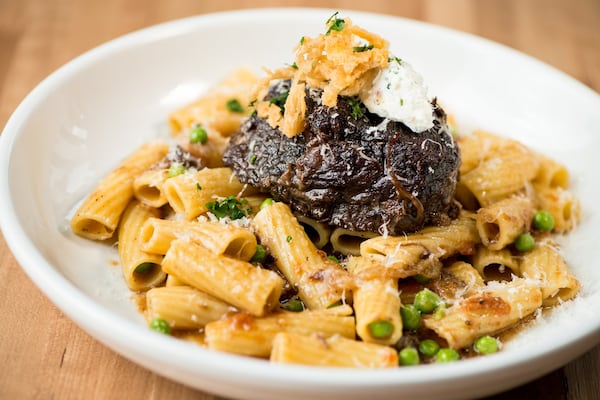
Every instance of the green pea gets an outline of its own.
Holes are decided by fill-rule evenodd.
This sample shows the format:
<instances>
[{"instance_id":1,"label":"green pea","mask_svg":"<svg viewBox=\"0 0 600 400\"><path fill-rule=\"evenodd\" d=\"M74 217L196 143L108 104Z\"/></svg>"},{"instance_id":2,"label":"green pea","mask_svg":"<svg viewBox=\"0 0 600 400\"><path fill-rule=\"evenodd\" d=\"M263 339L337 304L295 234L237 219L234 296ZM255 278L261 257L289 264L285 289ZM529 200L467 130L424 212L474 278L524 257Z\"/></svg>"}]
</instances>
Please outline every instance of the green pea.
<instances>
[{"instance_id":1,"label":"green pea","mask_svg":"<svg viewBox=\"0 0 600 400\"><path fill-rule=\"evenodd\" d=\"M274 200L272 198L268 198L264 200L263 201L259 207L262 211L262 209L269 206L273 204Z\"/></svg>"},{"instance_id":2,"label":"green pea","mask_svg":"<svg viewBox=\"0 0 600 400\"><path fill-rule=\"evenodd\" d=\"M285 302L281 304L281 308L286 309L284 310L295 312L299 312L304 310L304 306L301 300L297 297L292 297Z\"/></svg>"},{"instance_id":3,"label":"green pea","mask_svg":"<svg viewBox=\"0 0 600 400\"><path fill-rule=\"evenodd\" d=\"M192 128L189 134L189 139L191 143L198 143L203 144L207 142L208 138L208 134L206 130L201 126L200 125L196 125L196 126Z\"/></svg>"},{"instance_id":4,"label":"green pea","mask_svg":"<svg viewBox=\"0 0 600 400\"><path fill-rule=\"evenodd\" d=\"M523 233L517 237L514 243L515 248L519 251L523 252L527 252L532 250L535 246L535 240L531 234L529 233Z\"/></svg>"},{"instance_id":5,"label":"green pea","mask_svg":"<svg viewBox=\"0 0 600 400\"><path fill-rule=\"evenodd\" d=\"M418 351L413 347L406 347L399 352L399 364L403 366L418 365L420 362Z\"/></svg>"},{"instance_id":6,"label":"green pea","mask_svg":"<svg viewBox=\"0 0 600 400\"><path fill-rule=\"evenodd\" d=\"M555 223L553 215L549 212L544 210L539 210L534 216L533 220L533 224L534 228L541 231L548 232L552 231Z\"/></svg>"},{"instance_id":7,"label":"green pea","mask_svg":"<svg viewBox=\"0 0 600 400\"><path fill-rule=\"evenodd\" d=\"M151 329L160 333L166 334L170 334L171 330L171 328L169 324L165 319L161 318L155 318L150 322L149 326Z\"/></svg>"},{"instance_id":8,"label":"green pea","mask_svg":"<svg viewBox=\"0 0 600 400\"><path fill-rule=\"evenodd\" d=\"M479 338L474 342L474 350L481 354L490 354L494 353L498 351L498 341L494 338L490 336L486 335Z\"/></svg>"},{"instance_id":9,"label":"green pea","mask_svg":"<svg viewBox=\"0 0 600 400\"><path fill-rule=\"evenodd\" d=\"M340 262L340 261L336 256L332 255L328 255L327 258L328 259L339 264Z\"/></svg>"},{"instance_id":10,"label":"green pea","mask_svg":"<svg viewBox=\"0 0 600 400\"><path fill-rule=\"evenodd\" d=\"M182 174L185 173L185 168L183 164L177 163L173 163L170 167L168 171L168 176L170 177L174 177Z\"/></svg>"},{"instance_id":11,"label":"green pea","mask_svg":"<svg viewBox=\"0 0 600 400\"><path fill-rule=\"evenodd\" d=\"M425 339L419 343L419 351L423 354L427 356L432 356L436 355L440 348L439 344L435 341L431 339Z\"/></svg>"},{"instance_id":12,"label":"green pea","mask_svg":"<svg viewBox=\"0 0 600 400\"><path fill-rule=\"evenodd\" d=\"M418 329L419 325L420 325L421 315L418 309L412 304L407 304L409 305L402 306L400 310L403 326L406 329L410 330L414 330Z\"/></svg>"},{"instance_id":13,"label":"green pea","mask_svg":"<svg viewBox=\"0 0 600 400\"><path fill-rule=\"evenodd\" d=\"M156 264L151 262L143 262L145 263L141 263L134 269L134 273L143 274L144 274L150 271Z\"/></svg>"},{"instance_id":14,"label":"green pea","mask_svg":"<svg viewBox=\"0 0 600 400\"><path fill-rule=\"evenodd\" d=\"M441 348L437 353L435 357L437 362L443 363L456 361L460 359L460 355L459 354L456 350L449 348Z\"/></svg>"},{"instance_id":15,"label":"green pea","mask_svg":"<svg viewBox=\"0 0 600 400\"><path fill-rule=\"evenodd\" d=\"M250 261L252 262L256 262L263 263L265 260L267 255L267 251L265 247L262 245L258 244L256 248L256 250Z\"/></svg>"},{"instance_id":16,"label":"green pea","mask_svg":"<svg viewBox=\"0 0 600 400\"><path fill-rule=\"evenodd\" d=\"M384 320L377 320L368 324L367 327L371 336L377 339L387 339L393 334L394 330L394 325L388 321Z\"/></svg>"},{"instance_id":17,"label":"green pea","mask_svg":"<svg viewBox=\"0 0 600 400\"><path fill-rule=\"evenodd\" d=\"M226 102L226 106L231 112L238 113L242 113L245 111L244 110L241 104L238 99L232 98Z\"/></svg>"},{"instance_id":18,"label":"green pea","mask_svg":"<svg viewBox=\"0 0 600 400\"><path fill-rule=\"evenodd\" d=\"M437 294L428 289L424 289L416 294L414 301L415 306L420 312L425 313L430 313L434 311L441 301Z\"/></svg>"}]
</instances>

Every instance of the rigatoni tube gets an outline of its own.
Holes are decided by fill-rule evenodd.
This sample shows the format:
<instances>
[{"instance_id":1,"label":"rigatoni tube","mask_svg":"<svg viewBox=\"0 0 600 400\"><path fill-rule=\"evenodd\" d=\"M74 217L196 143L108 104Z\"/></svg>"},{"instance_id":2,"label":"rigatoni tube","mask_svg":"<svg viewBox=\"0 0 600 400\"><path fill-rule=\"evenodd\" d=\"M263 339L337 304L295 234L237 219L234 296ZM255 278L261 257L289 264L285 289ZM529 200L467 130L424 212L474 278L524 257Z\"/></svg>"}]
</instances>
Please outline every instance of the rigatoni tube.
<instances>
[{"instance_id":1,"label":"rigatoni tube","mask_svg":"<svg viewBox=\"0 0 600 400\"><path fill-rule=\"evenodd\" d=\"M241 309L245 310L254 315L261 316L276 306L284 284L283 279L275 272L257 267L247 262L222 255L217 255L203 246L189 239L178 239L173 241L165 256L162 265L165 272L173 274L186 283Z\"/></svg>"},{"instance_id":2,"label":"rigatoni tube","mask_svg":"<svg viewBox=\"0 0 600 400\"><path fill-rule=\"evenodd\" d=\"M353 303L356 319L356 327L357 333L365 342L369 342L390 345L396 343L402 335L402 321L400 315L401 304L397 280L392 278L375 278L371 279L357 279L356 286L353 292ZM352 257L348 262L347 268L351 274L359 274L362 269L369 268L373 261L365 257Z\"/></svg>"},{"instance_id":3,"label":"rigatoni tube","mask_svg":"<svg viewBox=\"0 0 600 400\"><path fill-rule=\"evenodd\" d=\"M268 357L271 353L273 338L280 332L292 332L302 334L308 334L316 332L326 337L334 335L340 335L350 338L355 338L354 317L342 315L326 310L307 310L302 312L279 312L260 318L241 313L207 324L205 328L206 340L209 348L239 354L261 357Z\"/></svg>"},{"instance_id":4,"label":"rigatoni tube","mask_svg":"<svg viewBox=\"0 0 600 400\"><path fill-rule=\"evenodd\" d=\"M287 363L333 367L378 368L398 367L398 354L392 347L371 343L362 342L340 336L324 337L318 334L305 335L283 332L275 336L270 361L278 363Z\"/></svg>"},{"instance_id":5,"label":"rigatoni tube","mask_svg":"<svg viewBox=\"0 0 600 400\"><path fill-rule=\"evenodd\" d=\"M122 214L133 196L133 182L135 177L162 159L167 153L169 148L166 143L157 142L143 145L132 153L116 168L103 178L90 195L88 195L70 222L73 232L81 236L94 240L103 240L111 238L117 227Z\"/></svg>"},{"instance_id":6,"label":"rigatoni tube","mask_svg":"<svg viewBox=\"0 0 600 400\"><path fill-rule=\"evenodd\" d=\"M145 290L159 285L165 280L166 276L165 272L161 268L162 256L145 252L141 247L139 239L142 225L150 218L158 216L159 210L145 206L136 200L132 200L124 213L119 227L118 238L119 243L118 250L121 263L123 276L128 286L131 290Z\"/></svg>"},{"instance_id":7,"label":"rigatoni tube","mask_svg":"<svg viewBox=\"0 0 600 400\"><path fill-rule=\"evenodd\" d=\"M251 259L256 250L257 244L256 237L249 230L233 225L229 225L213 222L180 221L151 218L142 227L140 240L145 251L158 254L166 254L172 241L178 238L188 238L201 244L216 254L221 254L247 261Z\"/></svg>"},{"instance_id":8,"label":"rigatoni tube","mask_svg":"<svg viewBox=\"0 0 600 400\"><path fill-rule=\"evenodd\" d=\"M534 312L542 305L542 293L536 282L532 280L517 279L510 282L489 284L479 292L457 302L446 310L441 318L435 314L426 316L423 320L426 327L433 330L441 337L446 340L451 348L458 349L468 346L477 338L484 335L496 333L510 326Z\"/></svg>"},{"instance_id":9,"label":"rigatoni tube","mask_svg":"<svg viewBox=\"0 0 600 400\"><path fill-rule=\"evenodd\" d=\"M521 259L520 265L523 276L538 281L542 291L543 301L543 306L551 306L563 301L573 298L579 292L580 284L569 267L556 246L551 240L541 241L532 251L525 254Z\"/></svg>"},{"instance_id":10,"label":"rigatoni tube","mask_svg":"<svg viewBox=\"0 0 600 400\"><path fill-rule=\"evenodd\" d=\"M187 220L191 220L208 211L206 204L213 201L217 197L237 196L243 192L247 195L257 191L242 184L232 173L231 168L205 168L199 171L190 171L168 179L163 185L163 192L172 208L178 213L182 213Z\"/></svg>"},{"instance_id":11,"label":"rigatoni tube","mask_svg":"<svg viewBox=\"0 0 600 400\"><path fill-rule=\"evenodd\" d=\"M342 300L350 286L349 275L339 264L327 258L325 254L317 249L287 205L277 202L258 211L252 223L262 244L268 248L278 268L292 285L297 288L300 297L309 309L324 309Z\"/></svg>"},{"instance_id":12,"label":"rigatoni tube","mask_svg":"<svg viewBox=\"0 0 600 400\"><path fill-rule=\"evenodd\" d=\"M197 329L202 327L212 321L217 320L235 309L228 304L218 299L195 288L188 286L174 286L170 287L164 287L154 288L148 291L146 295L146 316L148 321L158 318L162 318L168 322L172 329Z\"/></svg>"}]
</instances>

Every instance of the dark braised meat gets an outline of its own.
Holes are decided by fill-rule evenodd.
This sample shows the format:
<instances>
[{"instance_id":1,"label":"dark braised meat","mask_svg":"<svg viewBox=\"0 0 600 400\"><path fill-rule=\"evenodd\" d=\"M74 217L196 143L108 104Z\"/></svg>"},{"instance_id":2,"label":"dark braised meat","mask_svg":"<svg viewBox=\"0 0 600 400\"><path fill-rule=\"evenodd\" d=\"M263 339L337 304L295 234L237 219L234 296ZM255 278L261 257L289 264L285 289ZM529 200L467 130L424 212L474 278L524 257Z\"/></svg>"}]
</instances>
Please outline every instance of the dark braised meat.
<instances>
[{"instance_id":1,"label":"dark braised meat","mask_svg":"<svg viewBox=\"0 0 600 400\"><path fill-rule=\"evenodd\" d=\"M402 123L389 121L368 113L355 98L339 97L337 106L332 108L321 105L319 90L307 89L307 101L306 127L302 134L289 138L257 116L251 116L231 138L223 157L224 163L232 168L238 179L271 194L275 198L288 204L294 211L331 225L356 231L387 232L394 234L414 231L430 224L445 224L457 211L453 203L453 193L457 182L460 159L459 149L448 132L445 112L436 105L434 127L426 132L415 133ZM268 96L274 99L282 97L287 89L285 83L274 87Z\"/></svg>"}]
</instances>

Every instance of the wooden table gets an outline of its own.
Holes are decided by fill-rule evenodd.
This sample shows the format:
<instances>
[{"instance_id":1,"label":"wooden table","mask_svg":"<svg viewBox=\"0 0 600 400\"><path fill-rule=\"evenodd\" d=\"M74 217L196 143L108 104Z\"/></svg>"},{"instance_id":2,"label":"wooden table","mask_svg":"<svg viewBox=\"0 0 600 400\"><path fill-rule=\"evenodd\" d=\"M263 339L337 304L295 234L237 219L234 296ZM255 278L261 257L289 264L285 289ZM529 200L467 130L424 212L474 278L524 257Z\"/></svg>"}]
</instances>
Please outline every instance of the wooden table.
<instances>
[{"instance_id":1,"label":"wooden table","mask_svg":"<svg viewBox=\"0 0 600 400\"><path fill-rule=\"evenodd\" d=\"M79 0L0 0L0 126L4 126L9 116L23 98L41 79L72 58L95 46L125 33L153 24L186 16L246 7L311 6L364 10L418 19L476 34L506 44L540 59L560 69L600 92L600 0L422 0L280 1L116 0L91 1ZM147 371L107 349L77 327L49 302L24 274L0 236L0 307L2 318L0 328L0 399L164 399L218 399L214 396L191 389ZM493 397L497 399L529 398L550 399L600 399L600 345L564 367L526 385Z\"/></svg>"}]
</instances>

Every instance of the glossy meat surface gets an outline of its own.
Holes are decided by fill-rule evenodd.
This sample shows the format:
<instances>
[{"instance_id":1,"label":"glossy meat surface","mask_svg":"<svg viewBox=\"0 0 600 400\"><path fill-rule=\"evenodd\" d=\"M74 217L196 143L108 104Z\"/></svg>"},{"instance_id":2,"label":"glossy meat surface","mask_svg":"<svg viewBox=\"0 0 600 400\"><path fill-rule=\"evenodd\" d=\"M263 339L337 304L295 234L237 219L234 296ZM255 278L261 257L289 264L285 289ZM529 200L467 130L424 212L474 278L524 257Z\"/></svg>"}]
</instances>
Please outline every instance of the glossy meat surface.
<instances>
[{"instance_id":1,"label":"glossy meat surface","mask_svg":"<svg viewBox=\"0 0 600 400\"><path fill-rule=\"evenodd\" d=\"M386 121L375 115L369 114L355 98L339 97L336 108L320 105L320 91L308 89L306 99L307 105L306 126L302 134L289 138L257 116L251 116L231 138L223 157L225 164L231 166L239 180L272 194L275 199L288 203L294 211L331 225L353 230L395 234L414 231L430 224L443 224L455 216L456 210L452 199L457 180L460 161L459 150L448 130L445 113L438 106L434 107L434 128L417 134L400 122ZM269 95L276 96L286 89L284 85L278 85Z\"/></svg>"}]
</instances>

